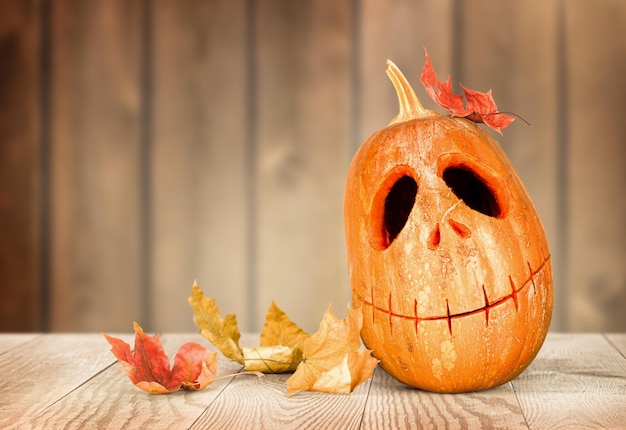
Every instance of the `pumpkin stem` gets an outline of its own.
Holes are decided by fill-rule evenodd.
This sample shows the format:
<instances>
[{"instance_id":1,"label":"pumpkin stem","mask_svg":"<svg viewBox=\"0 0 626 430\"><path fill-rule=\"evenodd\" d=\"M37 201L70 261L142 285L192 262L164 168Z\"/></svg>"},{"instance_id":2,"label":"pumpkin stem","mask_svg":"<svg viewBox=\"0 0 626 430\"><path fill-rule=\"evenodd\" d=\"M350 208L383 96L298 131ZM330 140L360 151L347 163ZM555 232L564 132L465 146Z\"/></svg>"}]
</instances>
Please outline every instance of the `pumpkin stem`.
<instances>
[{"instance_id":1,"label":"pumpkin stem","mask_svg":"<svg viewBox=\"0 0 626 430\"><path fill-rule=\"evenodd\" d=\"M396 65L391 60L387 60L387 67L386 72L390 79L397 93L399 104L399 114L391 121L389 125L403 122L419 118L423 118L438 115L436 112L424 108L415 93L413 89L405 77Z\"/></svg>"}]
</instances>

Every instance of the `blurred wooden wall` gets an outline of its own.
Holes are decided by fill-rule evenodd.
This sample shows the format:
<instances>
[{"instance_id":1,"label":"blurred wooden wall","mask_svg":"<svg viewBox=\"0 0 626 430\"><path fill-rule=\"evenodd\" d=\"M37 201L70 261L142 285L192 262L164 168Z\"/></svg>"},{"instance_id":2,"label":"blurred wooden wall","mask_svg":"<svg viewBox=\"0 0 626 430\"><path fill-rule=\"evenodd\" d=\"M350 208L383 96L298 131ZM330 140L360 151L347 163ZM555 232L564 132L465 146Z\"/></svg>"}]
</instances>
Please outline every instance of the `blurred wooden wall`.
<instances>
[{"instance_id":1,"label":"blurred wooden wall","mask_svg":"<svg viewBox=\"0 0 626 430\"><path fill-rule=\"evenodd\" d=\"M0 5L0 331L129 331L134 319L150 331L195 331L187 301L194 278L225 312L236 312L243 330L258 330L272 299L307 330L314 330L329 302L341 316L349 300L342 218L343 185L350 159L362 141L397 114L397 101L385 73L385 59L392 58L410 79L426 105L433 107L418 81L424 58L422 46L427 46L441 80L450 72L454 81L482 91L492 88L499 107L523 116L532 126L517 121L498 138L522 177L543 220L551 245L556 286L553 331L626 331L626 133L622 130L626 89L626 2L619 0L536 0L509 2L494 0L345 0L1 0Z\"/></svg>"}]
</instances>

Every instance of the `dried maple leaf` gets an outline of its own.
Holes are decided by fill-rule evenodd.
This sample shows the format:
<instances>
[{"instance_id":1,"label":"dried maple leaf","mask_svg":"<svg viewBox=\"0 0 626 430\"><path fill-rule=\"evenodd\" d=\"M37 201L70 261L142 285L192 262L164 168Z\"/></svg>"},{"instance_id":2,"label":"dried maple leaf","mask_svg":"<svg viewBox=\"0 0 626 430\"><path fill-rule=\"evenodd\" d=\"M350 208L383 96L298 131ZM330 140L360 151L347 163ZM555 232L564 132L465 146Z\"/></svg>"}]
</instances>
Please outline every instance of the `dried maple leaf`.
<instances>
[{"instance_id":1,"label":"dried maple leaf","mask_svg":"<svg viewBox=\"0 0 626 430\"><path fill-rule=\"evenodd\" d=\"M189 302L194 310L194 321L201 330L201 335L208 339L229 358L241 355L236 361L244 364L244 370L267 373L295 372L287 381L289 395L304 390L347 394L353 391L355 387L370 377L378 362L371 354L370 350L360 350L360 331L362 324L361 310L349 310L348 317L342 320L335 318L329 306L317 333L311 336L299 327L273 302L268 310L264 327L261 336L261 346L238 348L239 334L234 316L230 320L235 326L226 329L226 318L222 321L214 300L204 296L199 286L195 282ZM236 336L230 337L224 332L236 332Z\"/></svg>"},{"instance_id":2,"label":"dried maple leaf","mask_svg":"<svg viewBox=\"0 0 626 430\"><path fill-rule=\"evenodd\" d=\"M289 319L287 315L273 302L267 313L265 325L261 335L261 346L240 348L238 342L240 335L234 315L228 315L222 320L214 300L205 296L198 284L194 282L189 302L194 311L194 321L200 329L200 334L207 339L227 357L244 365L244 371L260 371L266 373L281 373L294 371L297 366L302 360L302 342L311 335L301 329Z\"/></svg>"},{"instance_id":3,"label":"dried maple leaf","mask_svg":"<svg viewBox=\"0 0 626 430\"><path fill-rule=\"evenodd\" d=\"M336 318L329 307L325 314L317 332L304 342L303 349L303 355L304 359L295 372L287 381L288 392L289 396L303 390L324 392L349 394L360 384L371 377L378 360L371 356L371 351L361 349L360 334L363 319L360 307L356 310L348 309L348 316L340 321Z\"/></svg>"},{"instance_id":4,"label":"dried maple leaf","mask_svg":"<svg viewBox=\"0 0 626 430\"><path fill-rule=\"evenodd\" d=\"M302 347L303 342L311 336L298 326L273 302L267 312L264 327L260 339L261 346L283 345L293 347Z\"/></svg>"},{"instance_id":5,"label":"dried maple leaf","mask_svg":"<svg viewBox=\"0 0 626 430\"><path fill-rule=\"evenodd\" d=\"M200 330L200 334L208 340L228 358L241 364L245 363L242 351L239 345L240 334L235 314L228 314L222 319L214 299L206 297L196 282L194 282L191 295L188 300L194 312L193 321Z\"/></svg>"},{"instance_id":6,"label":"dried maple leaf","mask_svg":"<svg viewBox=\"0 0 626 430\"><path fill-rule=\"evenodd\" d=\"M424 47L426 58L421 77L421 81L426 91L435 103L445 109L453 116L464 117L472 121L485 124L499 133L517 118L514 116L499 112L490 90L486 93L468 89L461 85L467 102L464 108L463 95L454 94L452 90L451 79L450 74L444 83L439 81L433 68L428 51Z\"/></svg>"},{"instance_id":7,"label":"dried maple leaf","mask_svg":"<svg viewBox=\"0 0 626 430\"><path fill-rule=\"evenodd\" d=\"M283 345L271 345L273 346L242 347L245 363L244 370L249 371L256 371L266 373L281 373L294 372L303 359L302 350L298 347L291 347Z\"/></svg>"},{"instance_id":8,"label":"dried maple leaf","mask_svg":"<svg viewBox=\"0 0 626 430\"><path fill-rule=\"evenodd\" d=\"M244 357L246 370L260 371L266 373L278 373L293 372L303 359L302 352L302 344L311 336L289 318L273 301L267 312L264 327L260 337L260 347L243 348Z\"/></svg>"},{"instance_id":9,"label":"dried maple leaf","mask_svg":"<svg viewBox=\"0 0 626 430\"><path fill-rule=\"evenodd\" d=\"M198 344L193 342L186 343L181 347L176 355L173 367L170 369L170 362L162 347L159 336L152 337L145 334L140 325L134 322L135 340L135 349L132 353L130 345L120 339L101 333L112 347L112 352L118 360L134 385L140 389L155 394L159 394L177 391L181 388L187 390L202 390L215 380L217 372L217 353L210 351Z\"/></svg>"}]
</instances>

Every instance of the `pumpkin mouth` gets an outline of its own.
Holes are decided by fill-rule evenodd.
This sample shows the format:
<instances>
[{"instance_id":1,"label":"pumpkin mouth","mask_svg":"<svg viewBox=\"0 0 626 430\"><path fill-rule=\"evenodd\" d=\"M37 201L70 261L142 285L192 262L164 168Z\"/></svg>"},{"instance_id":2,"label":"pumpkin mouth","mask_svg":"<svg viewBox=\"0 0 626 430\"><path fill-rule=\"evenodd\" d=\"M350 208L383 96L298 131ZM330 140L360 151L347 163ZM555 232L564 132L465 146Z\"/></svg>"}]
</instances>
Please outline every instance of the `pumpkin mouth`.
<instances>
[{"instance_id":1,"label":"pumpkin mouth","mask_svg":"<svg viewBox=\"0 0 626 430\"><path fill-rule=\"evenodd\" d=\"M513 301L516 311L519 311L518 295L526 288L532 288L535 295L537 287L535 283L535 278L545 267L550 259L549 254L538 267L533 269L528 261L529 276L518 288L510 275L509 278L511 293L494 300L490 300L483 284L482 289L484 297L485 305L474 310L451 314L447 298L446 301L446 314L437 316L418 316L418 301L414 298L413 315L405 315L397 313L392 310L392 298L390 293L386 308L368 301L365 298L358 296L364 306L369 306L373 308L372 317L372 324L377 314L383 314L389 321L390 330L393 325L393 319L397 318L414 322L416 334L417 334L419 323L423 321L437 321L446 320L450 334L452 336L452 320L485 312L485 322L487 327L489 324L489 314L490 310L511 300ZM374 297L373 290L371 296Z\"/></svg>"}]
</instances>

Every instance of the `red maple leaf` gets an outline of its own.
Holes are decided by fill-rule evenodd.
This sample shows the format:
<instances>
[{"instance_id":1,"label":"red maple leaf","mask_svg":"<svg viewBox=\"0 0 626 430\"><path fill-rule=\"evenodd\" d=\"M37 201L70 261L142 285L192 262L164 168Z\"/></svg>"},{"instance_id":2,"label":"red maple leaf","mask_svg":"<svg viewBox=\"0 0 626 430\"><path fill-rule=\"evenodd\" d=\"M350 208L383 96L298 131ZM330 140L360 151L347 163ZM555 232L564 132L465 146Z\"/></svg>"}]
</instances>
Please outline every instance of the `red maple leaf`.
<instances>
[{"instance_id":1,"label":"red maple leaf","mask_svg":"<svg viewBox=\"0 0 626 430\"><path fill-rule=\"evenodd\" d=\"M199 344L192 342L187 343L182 346L176 355L173 367L170 369L170 362L162 347L159 336L152 337L145 334L139 324L134 323L135 337L135 351L131 352L130 345L120 339L102 333L112 347L112 352L118 360L134 385L143 390L154 394L158 394L176 391L180 389L191 390L199 390L203 389L215 380L217 371L217 353L208 350Z\"/></svg>"},{"instance_id":2,"label":"red maple leaf","mask_svg":"<svg viewBox=\"0 0 626 430\"><path fill-rule=\"evenodd\" d=\"M463 117L477 123L483 123L490 127L499 133L517 118L514 116L499 112L490 90L486 93L468 89L461 85L464 95L453 94L450 74L445 82L439 81L433 68L428 51L424 47L426 59L420 79L426 91L436 104L445 109L453 116ZM467 102L464 106L463 98L465 97Z\"/></svg>"}]
</instances>

